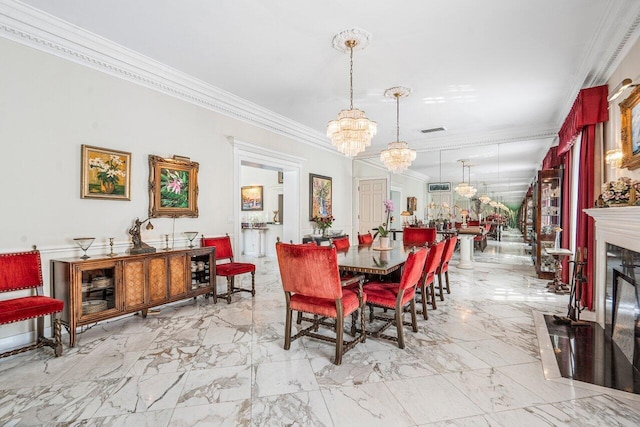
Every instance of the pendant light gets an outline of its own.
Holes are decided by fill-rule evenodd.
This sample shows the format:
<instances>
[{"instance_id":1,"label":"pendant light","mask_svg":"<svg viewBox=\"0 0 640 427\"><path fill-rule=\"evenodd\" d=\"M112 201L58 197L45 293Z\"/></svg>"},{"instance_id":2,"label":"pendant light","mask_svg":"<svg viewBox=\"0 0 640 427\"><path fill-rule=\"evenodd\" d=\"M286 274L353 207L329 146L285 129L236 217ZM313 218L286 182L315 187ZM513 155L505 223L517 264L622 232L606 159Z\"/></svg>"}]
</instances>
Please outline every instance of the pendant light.
<instances>
[{"instance_id":1,"label":"pendant light","mask_svg":"<svg viewBox=\"0 0 640 427\"><path fill-rule=\"evenodd\" d=\"M410 148L406 142L400 141L399 134L399 102L400 98L408 97L412 89L398 86L385 90L385 96L396 99L397 128L396 126L396 141L388 144L388 148L380 153L380 159L392 173L399 173L407 169L416 158L416 151Z\"/></svg>"},{"instance_id":2,"label":"pendant light","mask_svg":"<svg viewBox=\"0 0 640 427\"><path fill-rule=\"evenodd\" d=\"M455 187L454 191L463 197L467 198L471 198L475 194L477 190L465 182L464 178L464 174L465 164L468 160L464 160L457 160L462 163L463 174L461 183Z\"/></svg>"},{"instance_id":3,"label":"pendant light","mask_svg":"<svg viewBox=\"0 0 640 427\"><path fill-rule=\"evenodd\" d=\"M327 126L327 135L338 151L349 157L353 157L367 148L371 143L371 139L377 132L377 124L366 117L364 112L353 107L353 53L354 49L360 50L367 46L371 35L366 31L355 29L342 31L333 38L333 47L342 52L349 52L350 56L350 106L348 110L341 110L338 115L337 119L329 122Z\"/></svg>"}]
</instances>

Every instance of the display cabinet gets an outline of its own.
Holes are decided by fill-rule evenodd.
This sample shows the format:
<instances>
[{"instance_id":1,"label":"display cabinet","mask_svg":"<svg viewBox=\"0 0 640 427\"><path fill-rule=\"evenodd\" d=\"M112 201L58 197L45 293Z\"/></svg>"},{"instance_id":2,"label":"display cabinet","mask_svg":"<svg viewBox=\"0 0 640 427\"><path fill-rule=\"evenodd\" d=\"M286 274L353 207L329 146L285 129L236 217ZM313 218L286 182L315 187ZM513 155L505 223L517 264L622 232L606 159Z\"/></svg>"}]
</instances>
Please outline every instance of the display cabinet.
<instances>
[{"instance_id":1,"label":"display cabinet","mask_svg":"<svg viewBox=\"0 0 640 427\"><path fill-rule=\"evenodd\" d=\"M554 258L546 252L546 248L553 248L555 244L556 229L560 228L561 224L562 199L561 195L562 187L562 169L539 171L537 181L534 187L534 199L535 197L533 219L534 227L532 235L532 255L538 277L544 279L553 279L555 273Z\"/></svg>"},{"instance_id":2,"label":"display cabinet","mask_svg":"<svg viewBox=\"0 0 640 427\"><path fill-rule=\"evenodd\" d=\"M524 241L528 243L532 241L534 230L534 203L532 195L532 192L528 192L523 203L521 213L521 232L522 232Z\"/></svg>"},{"instance_id":3,"label":"display cabinet","mask_svg":"<svg viewBox=\"0 0 640 427\"><path fill-rule=\"evenodd\" d=\"M121 315L138 311L145 317L149 308L178 300L215 293L215 247L200 248L168 251L148 254L94 257L88 259L74 258L51 260L51 276L53 296L64 301L64 307L61 317L62 324L68 329L70 337L70 347L75 345L77 328Z\"/></svg>"}]
</instances>

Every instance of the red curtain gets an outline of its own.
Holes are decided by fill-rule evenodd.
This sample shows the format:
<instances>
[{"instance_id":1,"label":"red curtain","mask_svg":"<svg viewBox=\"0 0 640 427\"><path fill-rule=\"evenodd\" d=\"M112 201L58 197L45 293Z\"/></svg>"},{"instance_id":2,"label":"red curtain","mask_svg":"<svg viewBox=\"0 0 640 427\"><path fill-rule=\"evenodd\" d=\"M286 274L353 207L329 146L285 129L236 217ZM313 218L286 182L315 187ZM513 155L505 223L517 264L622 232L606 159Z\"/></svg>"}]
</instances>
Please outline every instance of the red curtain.
<instances>
[{"instance_id":1,"label":"red curtain","mask_svg":"<svg viewBox=\"0 0 640 427\"><path fill-rule=\"evenodd\" d=\"M579 93L568 115L559 132L559 136L558 155L562 155L568 151L577 137L585 126L608 121L608 90L606 85L583 89Z\"/></svg>"},{"instance_id":2,"label":"red curtain","mask_svg":"<svg viewBox=\"0 0 640 427\"><path fill-rule=\"evenodd\" d=\"M562 165L562 161L558 154L558 148L556 145L555 147L551 147L543 160L542 166L542 170L549 170L554 169Z\"/></svg>"},{"instance_id":3,"label":"red curtain","mask_svg":"<svg viewBox=\"0 0 640 427\"><path fill-rule=\"evenodd\" d=\"M565 153L563 160L564 170L563 174L562 195L562 221L561 248L570 248L571 244L570 240L571 234L571 200L572 164L572 151L570 150ZM567 257L563 257L563 264L562 279L564 283L569 283L569 266Z\"/></svg>"},{"instance_id":4,"label":"red curtain","mask_svg":"<svg viewBox=\"0 0 640 427\"><path fill-rule=\"evenodd\" d=\"M584 269L588 282L583 286L581 299L583 304L591 310L593 306L593 268L595 264L594 259L594 220L584 213L583 209L592 207L594 203L594 178L595 127L597 123L608 121L608 104L607 100L608 92L607 85L590 88L582 89L578 95L559 133L558 156L564 156L565 174L563 188L563 227L565 231L563 237L563 243L570 247L568 227L570 214L568 203L571 198L570 190L571 176L571 147L578 136L582 133L581 148L580 153L573 153L580 156L580 167L578 179L577 220L576 229L576 248L587 248L587 262Z\"/></svg>"},{"instance_id":5,"label":"red curtain","mask_svg":"<svg viewBox=\"0 0 640 427\"><path fill-rule=\"evenodd\" d=\"M594 241L594 219L583 212L583 209L594 207L594 172L595 132L596 124L585 126L582 133L580 152L580 173L578 179L578 190L577 207L578 213L576 231L576 245L578 249L587 248L587 257L583 272L586 272L587 282L583 286L581 299L583 304L591 311L593 308L593 284L594 250L595 246Z\"/></svg>"}]
</instances>

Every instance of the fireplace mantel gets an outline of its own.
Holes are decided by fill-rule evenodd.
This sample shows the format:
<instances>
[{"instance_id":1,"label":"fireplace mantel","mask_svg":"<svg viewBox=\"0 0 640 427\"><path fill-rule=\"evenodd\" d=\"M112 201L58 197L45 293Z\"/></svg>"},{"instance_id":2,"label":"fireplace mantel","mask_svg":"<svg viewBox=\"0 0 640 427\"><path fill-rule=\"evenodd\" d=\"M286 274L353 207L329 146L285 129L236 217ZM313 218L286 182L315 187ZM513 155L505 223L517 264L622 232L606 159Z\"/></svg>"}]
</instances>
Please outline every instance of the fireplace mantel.
<instances>
[{"instance_id":1,"label":"fireplace mantel","mask_svg":"<svg viewBox=\"0 0 640 427\"><path fill-rule=\"evenodd\" d=\"M595 251L596 269L594 277L594 304L596 315L596 320L603 328L605 321L605 295L607 264L606 242L625 248L640 252L640 206L626 206L624 207L598 208L585 209L584 212L595 219L596 234L595 239Z\"/></svg>"}]
</instances>

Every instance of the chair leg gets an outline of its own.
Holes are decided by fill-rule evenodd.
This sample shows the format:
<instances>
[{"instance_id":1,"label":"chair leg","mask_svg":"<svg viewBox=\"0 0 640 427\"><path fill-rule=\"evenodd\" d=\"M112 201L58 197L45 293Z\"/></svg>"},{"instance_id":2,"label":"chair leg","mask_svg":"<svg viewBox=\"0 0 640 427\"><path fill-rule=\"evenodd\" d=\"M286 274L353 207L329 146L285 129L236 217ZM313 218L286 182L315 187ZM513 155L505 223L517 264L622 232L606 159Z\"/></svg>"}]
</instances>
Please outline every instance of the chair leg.
<instances>
[{"instance_id":1,"label":"chair leg","mask_svg":"<svg viewBox=\"0 0 640 427\"><path fill-rule=\"evenodd\" d=\"M44 316L41 316L37 318L37 335L36 342L39 342L44 339Z\"/></svg>"},{"instance_id":2,"label":"chair leg","mask_svg":"<svg viewBox=\"0 0 640 427\"><path fill-rule=\"evenodd\" d=\"M422 282L421 287L422 300L422 304L423 316L425 320L428 320L427 305L427 290L424 282Z\"/></svg>"},{"instance_id":3,"label":"chair leg","mask_svg":"<svg viewBox=\"0 0 640 427\"><path fill-rule=\"evenodd\" d=\"M446 286L446 290L447 294L450 294L450 288L449 279L448 270L446 271L445 272Z\"/></svg>"},{"instance_id":4,"label":"chair leg","mask_svg":"<svg viewBox=\"0 0 640 427\"><path fill-rule=\"evenodd\" d=\"M287 302L286 312L285 333L285 340L284 347L285 351L290 349L291 341L291 330L292 324L291 326L292 318L292 311L290 308L289 302Z\"/></svg>"},{"instance_id":5,"label":"chair leg","mask_svg":"<svg viewBox=\"0 0 640 427\"><path fill-rule=\"evenodd\" d=\"M301 324L302 320L302 312L298 312L297 314L297 318L296 322L299 326Z\"/></svg>"},{"instance_id":6,"label":"chair leg","mask_svg":"<svg viewBox=\"0 0 640 427\"><path fill-rule=\"evenodd\" d=\"M58 357L62 354L61 329L61 322L58 316L54 314L52 316L54 331L54 341L55 345L54 352L55 356Z\"/></svg>"},{"instance_id":7,"label":"chair leg","mask_svg":"<svg viewBox=\"0 0 640 427\"><path fill-rule=\"evenodd\" d=\"M415 296L410 302L410 307L412 322L412 328L413 332L418 332L417 321L416 311L415 302Z\"/></svg>"},{"instance_id":8,"label":"chair leg","mask_svg":"<svg viewBox=\"0 0 640 427\"><path fill-rule=\"evenodd\" d=\"M369 309L370 313L369 317L371 324L374 320L374 311L373 306L369 306Z\"/></svg>"},{"instance_id":9,"label":"chair leg","mask_svg":"<svg viewBox=\"0 0 640 427\"><path fill-rule=\"evenodd\" d=\"M403 327L403 312L402 307L396 307L395 314L395 321L397 330L398 346L400 349L404 349L405 345L404 346Z\"/></svg>"},{"instance_id":10,"label":"chair leg","mask_svg":"<svg viewBox=\"0 0 640 427\"><path fill-rule=\"evenodd\" d=\"M255 272L253 272L251 273L252 279L251 277L252 283L252 290L251 293L253 298L255 295Z\"/></svg>"},{"instance_id":11,"label":"chair leg","mask_svg":"<svg viewBox=\"0 0 640 427\"><path fill-rule=\"evenodd\" d=\"M430 293L432 305L432 309L437 309L435 294L435 286L433 281L430 285Z\"/></svg>"},{"instance_id":12,"label":"chair leg","mask_svg":"<svg viewBox=\"0 0 640 427\"><path fill-rule=\"evenodd\" d=\"M343 333L344 317L340 316L336 318L336 345L335 364L340 365L342 361L343 339Z\"/></svg>"},{"instance_id":13,"label":"chair leg","mask_svg":"<svg viewBox=\"0 0 640 427\"><path fill-rule=\"evenodd\" d=\"M440 301L444 301L444 298L443 285L441 280L438 281L439 287L439 291ZM434 285L435 283L435 278L434 280ZM440 280L440 275L439 278Z\"/></svg>"},{"instance_id":14,"label":"chair leg","mask_svg":"<svg viewBox=\"0 0 640 427\"><path fill-rule=\"evenodd\" d=\"M226 295L227 303L230 304L231 302L231 297L233 286L234 276L228 276L227 279L227 297Z\"/></svg>"}]
</instances>

